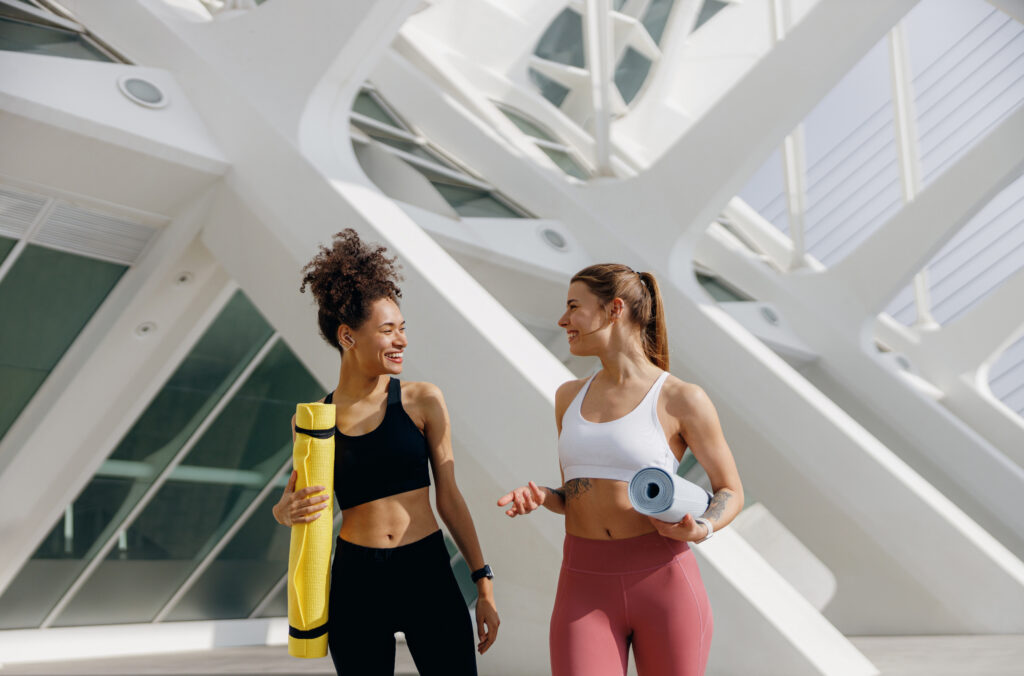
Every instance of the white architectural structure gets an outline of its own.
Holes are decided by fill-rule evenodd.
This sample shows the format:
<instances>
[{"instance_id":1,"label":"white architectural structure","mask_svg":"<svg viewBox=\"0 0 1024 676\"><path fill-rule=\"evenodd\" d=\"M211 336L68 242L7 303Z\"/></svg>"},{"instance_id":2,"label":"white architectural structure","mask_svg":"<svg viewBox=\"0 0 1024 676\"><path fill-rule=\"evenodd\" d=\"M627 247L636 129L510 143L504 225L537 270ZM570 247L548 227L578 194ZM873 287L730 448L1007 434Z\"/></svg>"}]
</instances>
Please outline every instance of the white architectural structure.
<instances>
[{"instance_id":1,"label":"white architectural structure","mask_svg":"<svg viewBox=\"0 0 1024 676\"><path fill-rule=\"evenodd\" d=\"M0 0L0 663L282 641L287 535L268 516L289 465L287 419L295 402L320 396L336 374L336 356L319 340L311 299L298 293L301 267L333 232L351 226L400 256L411 341L405 377L439 383L451 409L459 477L495 572L502 638L479 663L484 674L546 673L547 624L558 568L562 524L549 514L508 521L493 501L525 480L557 481L552 397L558 384L595 366L570 354L555 324L573 271L609 259L656 273L664 291L675 374L703 385L717 405L752 506L730 528L697 549L716 624L709 674L872 674L878 671L846 638L859 635L1024 633L1024 175L1024 33L1020 4L1011 0L395 0L223 2L216 0Z\"/></svg>"}]
</instances>

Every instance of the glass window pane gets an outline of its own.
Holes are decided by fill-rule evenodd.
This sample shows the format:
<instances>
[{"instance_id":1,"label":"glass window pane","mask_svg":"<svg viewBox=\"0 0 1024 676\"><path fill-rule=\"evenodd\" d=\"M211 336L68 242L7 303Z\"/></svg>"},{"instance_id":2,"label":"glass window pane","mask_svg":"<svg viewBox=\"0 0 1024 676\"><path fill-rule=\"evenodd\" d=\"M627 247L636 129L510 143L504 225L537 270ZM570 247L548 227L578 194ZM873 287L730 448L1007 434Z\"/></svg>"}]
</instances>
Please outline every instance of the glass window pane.
<instances>
[{"instance_id":1,"label":"glass window pane","mask_svg":"<svg viewBox=\"0 0 1024 676\"><path fill-rule=\"evenodd\" d=\"M5 260L7 255L16 244L16 240L11 239L4 237L0 237L0 264Z\"/></svg>"},{"instance_id":2,"label":"glass window pane","mask_svg":"<svg viewBox=\"0 0 1024 676\"><path fill-rule=\"evenodd\" d=\"M28 24L3 18L0 18L0 50L23 52L98 61L110 62L113 61L94 47L79 34L55 28Z\"/></svg>"},{"instance_id":3,"label":"glass window pane","mask_svg":"<svg viewBox=\"0 0 1024 676\"><path fill-rule=\"evenodd\" d=\"M705 0L705 1L694 27L694 31L702 26L720 11L730 4L719 0Z\"/></svg>"},{"instance_id":4,"label":"glass window pane","mask_svg":"<svg viewBox=\"0 0 1024 676\"><path fill-rule=\"evenodd\" d=\"M527 135L547 141L558 142L554 137L538 125L519 114L503 107L499 105L499 110L507 117L522 131Z\"/></svg>"},{"instance_id":5,"label":"glass window pane","mask_svg":"<svg viewBox=\"0 0 1024 676\"><path fill-rule=\"evenodd\" d=\"M415 156L446 167L452 166L440 157L419 144L378 134L369 134L373 139L384 144L398 149Z\"/></svg>"},{"instance_id":6,"label":"glass window pane","mask_svg":"<svg viewBox=\"0 0 1024 676\"><path fill-rule=\"evenodd\" d=\"M0 381L4 384L0 391L0 439L2 437L117 282L127 267L37 246L29 245L24 250L0 285L0 313L5 327L18 327L0 332Z\"/></svg>"},{"instance_id":7,"label":"glass window pane","mask_svg":"<svg viewBox=\"0 0 1024 676\"><path fill-rule=\"evenodd\" d=\"M626 51L615 70L614 81L624 101L628 104L632 102L644 84L651 66L651 61L630 46Z\"/></svg>"},{"instance_id":8,"label":"glass window pane","mask_svg":"<svg viewBox=\"0 0 1024 676\"><path fill-rule=\"evenodd\" d=\"M56 626L150 621L155 616L198 563L215 546L287 460L292 450L288 423L297 402L316 400L324 391L281 340L271 350L183 460L175 475L162 487L57 620ZM250 592L254 595L266 592L266 587Z\"/></svg>"},{"instance_id":9,"label":"glass window pane","mask_svg":"<svg viewBox=\"0 0 1024 676\"><path fill-rule=\"evenodd\" d=\"M404 129L403 125L398 122L369 92L362 91L357 96L353 105L353 111L393 127Z\"/></svg>"},{"instance_id":10,"label":"glass window pane","mask_svg":"<svg viewBox=\"0 0 1024 676\"><path fill-rule=\"evenodd\" d=\"M697 273L696 276L699 283L716 302L728 302L749 301L750 299L740 294L724 284L714 277Z\"/></svg>"},{"instance_id":11,"label":"glass window pane","mask_svg":"<svg viewBox=\"0 0 1024 676\"><path fill-rule=\"evenodd\" d=\"M37 626L96 552L113 534L129 510L135 506L152 481L191 435L259 348L273 332L245 296L238 292L227 304L80 495L74 501L0 599L0 628Z\"/></svg>"},{"instance_id":12,"label":"glass window pane","mask_svg":"<svg viewBox=\"0 0 1024 676\"><path fill-rule=\"evenodd\" d=\"M673 6L674 0L651 0L642 20L643 25L656 43L660 45L669 16Z\"/></svg>"},{"instance_id":13,"label":"glass window pane","mask_svg":"<svg viewBox=\"0 0 1024 676\"><path fill-rule=\"evenodd\" d=\"M494 198L490 192L473 188L432 181L434 186L442 196L455 210L460 215L466 217L501 218L523 218L520 214Z\"/></svg>"},{"instance_id":14,"label":"glass window pane","mask_svg":"<svg viewBox=\"0 0 1024 676\"><path fill-rule=\"evenodd\" d=\"M528 70L528 75L533 84L538 88L543 97L550 101L554 106L559 107L568 95L570 90L564 86L545 75L530 67Z\"/></svg>"},{"instance_id":15,"label":"glass window pane","mask_svg":"<svg viewBox=\"0 0 1024 676\"><path fill-rule=\"evenodd\" d=\"M546 154L567 174L582 180L586 180L588 176L587 172L566 152L541 146L537 146Z\"/></svg>"},{"instance_id":16,"label":"glass window pane","mask_svg":"<svg viewBox=\"0 0 1024 676\"><path fill-rule=\"evenodd\" d=\"M276 617L286 617L288 613L287 592L287 585L282 585L273 597L257 616L261 618Z\"/></svg>"},{"instance_id":17,"label":"glass window pane","mask_svg":"<svg viewBox=\"0 0 1024 676\"><path fill-rule=\"evenodd\" d=\"M168 621L223 619L247 617L287 570L290 540L290 529L281 526L272 518L271 509L280 497L281 490L274 488L181 600L168 615Z\"/></svg>"},{"instance_id":18,"label":"glass window pane","mask_svg":"<svg viewBox=\"0 0 1024 676\"><path fill-rule=\"evenodd\" d=\"M572 66L583 68L585 63L581 15L572 9L566 8L551 24L540 39L534 51L537 56L544 59Z\"/></svg>"}]
</instances>

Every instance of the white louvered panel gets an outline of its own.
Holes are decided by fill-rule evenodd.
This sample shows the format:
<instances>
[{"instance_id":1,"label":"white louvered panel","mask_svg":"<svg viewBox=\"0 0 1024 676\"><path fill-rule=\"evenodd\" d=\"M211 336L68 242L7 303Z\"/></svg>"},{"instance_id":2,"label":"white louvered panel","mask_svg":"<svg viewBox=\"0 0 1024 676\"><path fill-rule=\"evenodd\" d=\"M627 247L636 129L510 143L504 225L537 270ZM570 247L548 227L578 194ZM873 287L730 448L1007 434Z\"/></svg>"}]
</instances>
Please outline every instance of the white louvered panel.
<instances>
[{"instance_id":1,"label":"white louvered panel","mask_svg":"<svg viewBox=\"0 0 1024 676\"><path fill-rule=\"evenodd\" d=\"M1024 175L1001 192L969 221L927 265L933 314L941 325L955 320L1024 265ZM916 318L912 292L908 285L890 304L887 311L900 321L910 325Z\"/></svg>"},{"instance_id":2,"label":"white louvered panel","mask_svg":"<svg viewBox=\"0 0 1024 676\"><path fill-rule=\"evenodd\" d=\"M46 202L46 198L23 193L7 188L0 188L0 236L6 236L19 239L24 235Z\"/></svg>"},{"instance_id":3,"label":"white louvered panel","mask_svg":"<svg viewBox=\"0 0 1024 676\"><path fill-rule=\"evenodd\" d=\"M129 265L133 263L144 249L155 232L156 228L124 220L65 204L58 204L32 241L37 244L87 256L99 258Z\"/></svg>"},{"instance_id":4,"label":"white louvered panel","mask_svg":"<svg viewBox=\"0 0 1024 676\"><path fill-rule=\"evenodd\" d=\"M996 361L990 370L989 379L990 387L994 395L1010 408L1024 417L1024 338L1021 338L1009 347Z\"/></svg>"}]
</instances>

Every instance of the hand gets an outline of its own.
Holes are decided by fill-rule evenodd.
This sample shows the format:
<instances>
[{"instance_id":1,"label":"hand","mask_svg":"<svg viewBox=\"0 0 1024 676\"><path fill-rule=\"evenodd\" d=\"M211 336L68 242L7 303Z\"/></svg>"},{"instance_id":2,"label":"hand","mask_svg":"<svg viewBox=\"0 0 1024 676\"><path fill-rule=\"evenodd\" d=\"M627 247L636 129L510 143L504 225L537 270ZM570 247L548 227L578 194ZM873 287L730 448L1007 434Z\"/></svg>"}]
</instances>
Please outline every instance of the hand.
<instances>
[{"instance_id":1,"label":"hand","mask_svg":"<svg viewBox=\"0 0 1024 676\"><path fill-rule=\"evenodd\" d=\"M497 503L500 508L513 503L512 507L504 512L511 517L528 514L544 504L547 489L537 486L534 482L530 481L527 486L522 486L501 497Z\"/></svg>"},{"instance_id":2,"label":"hand","mask_svg":"<svg viewBox=\"0 0 1024 676\"><path fill-rule=\"evenodd\" d=\"M477 600L476 609L476 623L479 641L477 649L480 654L484 654L495 641L500 621L494 603L493 598L487 597L479 596Z\"/></svg>"},{"instance_id":3,"label":"hand","mask_svg":"<svg viewBox=\"0 0 1024 676\"><path fill-rule=\"evenodd\" d=\"M695 542L700 540L707 536L708 532L705 526L696 522L691 514L686 514L680 522L676 523L670 523L648 516L651 522L662 536L686 542Z\"/></svg>"},{"instance_id":4,"label":"hand","mask_svg":"<svg viewBox=\"0 0 1024 676\"><path fill-rule=\"evenodd\" d=\"M328 506L330 495L313 495L325 490L324 486L310 486L295 492L295 487L297 479L297 471L293 470L290 478L279 501L273 508L273 514L278 523L289 527L301 523L309 523L317 519L321 516L320 512Z\"/></svg>"}]
</instances>

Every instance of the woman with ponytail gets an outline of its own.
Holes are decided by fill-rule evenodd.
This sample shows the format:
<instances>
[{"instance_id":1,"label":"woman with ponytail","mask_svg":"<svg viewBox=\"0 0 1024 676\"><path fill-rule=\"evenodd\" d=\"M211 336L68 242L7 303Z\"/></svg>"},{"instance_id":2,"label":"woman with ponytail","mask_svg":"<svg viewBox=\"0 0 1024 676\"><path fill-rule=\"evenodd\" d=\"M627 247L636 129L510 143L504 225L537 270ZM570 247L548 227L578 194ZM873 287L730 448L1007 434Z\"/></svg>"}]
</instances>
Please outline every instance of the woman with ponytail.
<instances>
[{"instance_id":1,"label":"woman with ponytail","mask_svg":"<svg viewBox=\"0 0 1024 676\"><path fill-rule=\"evenodd\" d=\"M558 389L555 402L562 484L558 489L530 483L508 493L498 501L510 517L527 514L542 506L565 517L566 532L561 570L550 628L552 676L624 676L631 644L639 676L696 676L704 673L712 634L711 608L689 543L700 543L729 523L742 509L743 491L731 451L726 444L714 406L700 387L670 375L664 309L654 275L617 264L599 264L583 269L571 279L565 312L559 320L574 355L599 357L602 367L593 377L567 382ZM695 519L689 515L671 524L642 515L632 508L626 488L636 470L654 465L674 474L688 447L705 470L715 492L704 515Z\"/></svg>"}]
</instances>

